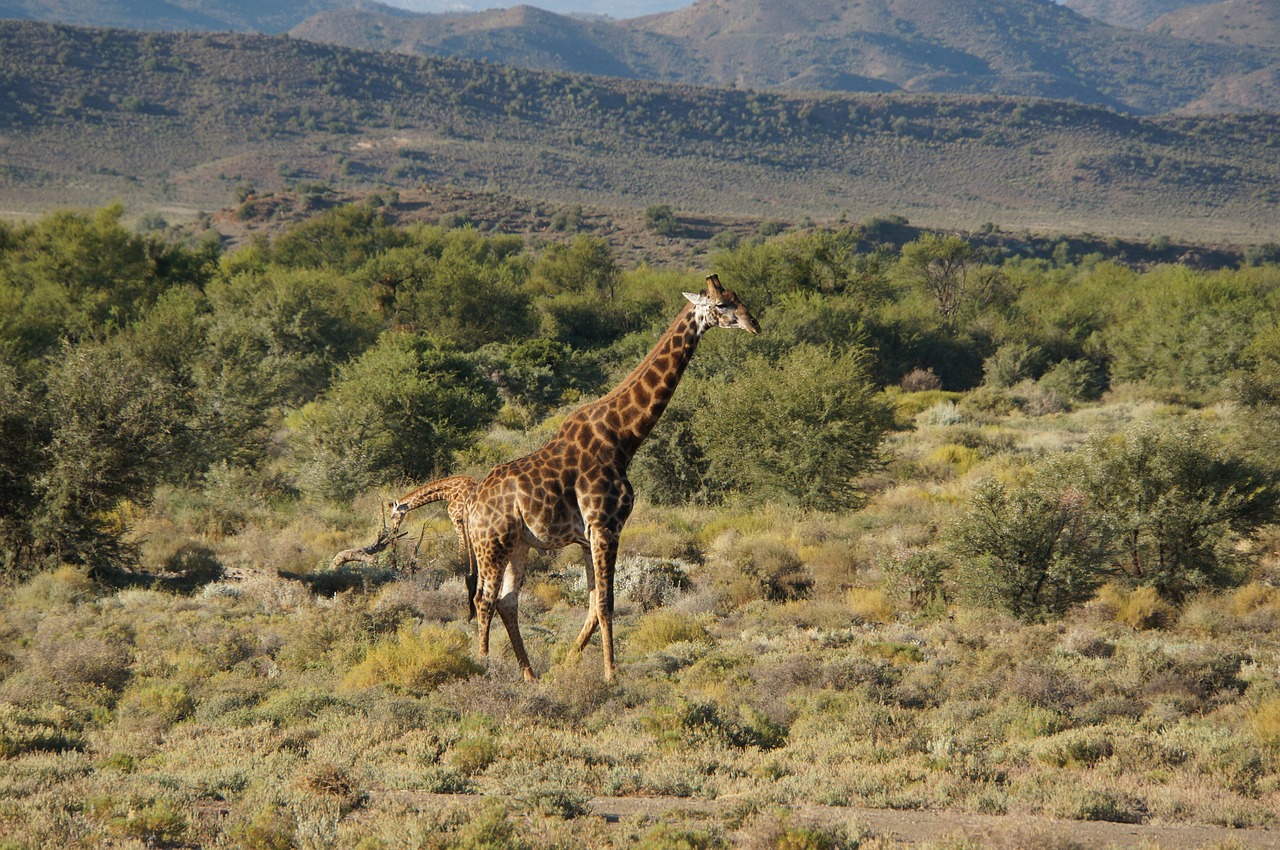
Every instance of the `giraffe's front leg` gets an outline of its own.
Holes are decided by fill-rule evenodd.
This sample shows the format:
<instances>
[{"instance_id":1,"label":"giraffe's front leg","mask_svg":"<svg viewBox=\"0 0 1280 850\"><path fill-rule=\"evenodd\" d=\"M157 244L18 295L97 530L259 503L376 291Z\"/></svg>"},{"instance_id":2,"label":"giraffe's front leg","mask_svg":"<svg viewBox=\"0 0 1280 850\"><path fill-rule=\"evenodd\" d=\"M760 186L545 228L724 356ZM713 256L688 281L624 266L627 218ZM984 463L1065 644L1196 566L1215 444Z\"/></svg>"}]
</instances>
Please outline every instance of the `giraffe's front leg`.
<instances>
[{"instance_id":1,"label":"giraffe's front leg","mask_svg":"<svg viewBox=\"0 0 1280 850\"><path fill-rule=\"evenodd\" d=\"M614 679L615 671L612 620L614 602L613 581L619 542L619 532L608 528L598 527L591 530L590 536L595 585L594 604L583 631L590 637L589 627L598 625L601 634L604 674L606 681Z\"/></svg>"},{"instance_id":2,"label":"giraffe's front leg","mask_svg":"<svg viewBox=\"0 0 1280 850\"><path fill-rule=\"evenodd\" d=\"M499 569L492 550L488 549L476 553L478 586L474 598L474 607L477 624L478 653L483 659L489 656L489 635L492 618L497 602L499 586Z\"/></svg>"}]
</instances>

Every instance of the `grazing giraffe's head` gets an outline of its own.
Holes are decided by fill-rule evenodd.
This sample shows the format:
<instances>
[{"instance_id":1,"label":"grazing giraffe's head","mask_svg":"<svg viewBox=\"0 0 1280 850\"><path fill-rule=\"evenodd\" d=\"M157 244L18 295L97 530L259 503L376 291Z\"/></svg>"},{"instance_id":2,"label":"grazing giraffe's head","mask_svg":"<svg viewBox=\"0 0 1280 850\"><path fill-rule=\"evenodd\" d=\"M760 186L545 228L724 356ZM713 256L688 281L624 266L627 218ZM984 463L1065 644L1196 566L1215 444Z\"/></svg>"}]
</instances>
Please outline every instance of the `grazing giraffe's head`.
<instances>
[{"instance_id":1,"label":"grazing giraffe's head","mask_svg":"<svg viewBox=\"0 0 1280 850\"><path fill-rule=\"evenodd\" d=\"M408 501L397 501L393 500L387 502L387 507L389 519L389 531L393 533L397 532L410 508Z\"/></svg>"},{"instance_id":2,"label":"grazing giraffe's head","mask_svg":"<svg viewBox=\"0 0 1280 850\"><path fill-rule=\"evenodd\" d=\"M748 308L743 304L734 291L724 289L719 282L718 275L712 274L706 277L706 293L684 293L684 295L697 309L701 320L706 322L706 327L741 328L754 335L760 333L760 327Z\"/></svg>"}]
</instances>

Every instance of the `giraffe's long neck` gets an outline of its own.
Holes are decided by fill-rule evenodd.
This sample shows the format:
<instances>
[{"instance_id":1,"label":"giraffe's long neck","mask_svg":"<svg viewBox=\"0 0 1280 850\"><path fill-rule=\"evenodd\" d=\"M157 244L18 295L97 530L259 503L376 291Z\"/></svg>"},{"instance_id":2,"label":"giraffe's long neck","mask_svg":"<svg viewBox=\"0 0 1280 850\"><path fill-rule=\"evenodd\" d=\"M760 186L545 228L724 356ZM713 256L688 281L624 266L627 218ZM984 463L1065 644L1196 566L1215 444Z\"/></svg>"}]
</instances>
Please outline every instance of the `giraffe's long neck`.
<instances>
[{"instance_id":1,"label":"giraffe's long neck","mask_svg":"<svg viewBox=\"0 0 1280 850\"><path fill-rule=\"evenodd\" d=\"M701 319L694 305L687 305L675 319L645 359L611 392L592 405L592 420L604 420L616 434L617 447L627 464L665 411L686 368L707 328L706 319Z\"/></svg>"},{"instance_id":2,"label":"giraffe's long neck","mask_svg":"<svg viewBox=\"0 0 1280 850\"><path fill-rule=\"evenodd\" d=\"M464 499L476 485L476 481L468 476L453 476L425 484L405 495L396 501L396 509L403 514L435 501L444 500L453 501L460 498Z\"/></svg>"}]
</instances>

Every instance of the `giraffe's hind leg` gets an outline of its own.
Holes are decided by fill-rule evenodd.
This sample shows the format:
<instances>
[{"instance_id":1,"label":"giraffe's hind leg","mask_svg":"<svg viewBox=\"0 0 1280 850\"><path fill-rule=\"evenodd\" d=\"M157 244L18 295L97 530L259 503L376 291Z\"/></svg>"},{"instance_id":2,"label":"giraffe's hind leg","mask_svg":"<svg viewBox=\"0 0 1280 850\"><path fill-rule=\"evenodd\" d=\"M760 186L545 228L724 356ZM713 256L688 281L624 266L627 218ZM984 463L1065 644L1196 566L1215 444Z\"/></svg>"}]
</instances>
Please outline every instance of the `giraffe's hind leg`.
<instances>
[{"instance_id":1,"label":"giraffe's hind leg","mask_svg":"<svg viewBox=\"0 0 1280 850\"><path fill-rule=\"evenodd\" d=\"M588 612L582 629L575 643L575 651L580 652L584 649L597 628L598 622L598 615L596 603L596 592L595 572L592 566L589 547L587 550L588 562L586 570L586 581L588 593Z\"/></svg>"},{"instance_id":2,"label":"giraffe's hind leg","mask_svg":"<svg viewBox=\"0 0 1280 850\"><path fill-rule=\"evenodd\" d=\"M474 596L474 607L477 624L478 652L483 659L489 655L489 632L494 611L497 606L502 575L502 565L507 561L511 548L504 546L485 545L476 548L477 589Z\"/></svg>"},{"instance_id":3,"label":"giraffe's hind leg","mask_svg":"<svg viewBox=\"0 0 1280 850\"><path fill-rule=\"evenodd\" d=\"M501 590L496 601L497 610L506 630L515 655L521 667L524 678L528 681L536 681L523 641L518 622L518 611L519 595L524 576L524 564L528 551L527 546L517 546L512 554L505 573Z\"/></svg>"}]
</instances>

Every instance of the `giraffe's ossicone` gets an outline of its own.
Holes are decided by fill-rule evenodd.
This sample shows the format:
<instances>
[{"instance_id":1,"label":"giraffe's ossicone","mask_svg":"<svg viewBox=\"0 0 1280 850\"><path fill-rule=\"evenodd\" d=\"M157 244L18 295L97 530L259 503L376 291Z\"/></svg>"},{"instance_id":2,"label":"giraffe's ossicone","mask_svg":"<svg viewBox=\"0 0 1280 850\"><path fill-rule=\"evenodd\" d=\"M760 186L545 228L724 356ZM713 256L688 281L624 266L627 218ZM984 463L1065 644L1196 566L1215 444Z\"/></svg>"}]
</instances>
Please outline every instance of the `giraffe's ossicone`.
<instances>
[{"instance_id":1,"label":"giraffe's ossicone","mask_svg":"<svg viewBox=\"0 0 1280 850\"><path fill-rule=\"evenodd\" d=\"M715 274L707 276L705 293L684 293L689 302L640 364L610 393L571 412L548 444L529 455L493 468L467 501L466 533L473 551L479 582L475 597L480 655L487 656L490 624L495 608L502 620L526 679L534 677L518 626L518 599L529 549L552 550L576 543L585 547L591 559L587 572L590 610L575 645L581 651L598 627L601 633L605 679L612 679L615 671L612 625L615 568L621 531L633 507L633 489L626 475L630 462L667 407L703 334L712 327L739 328L758 335L756 320L734 292L723 288Z\"/></svg>"}]
</instances>

